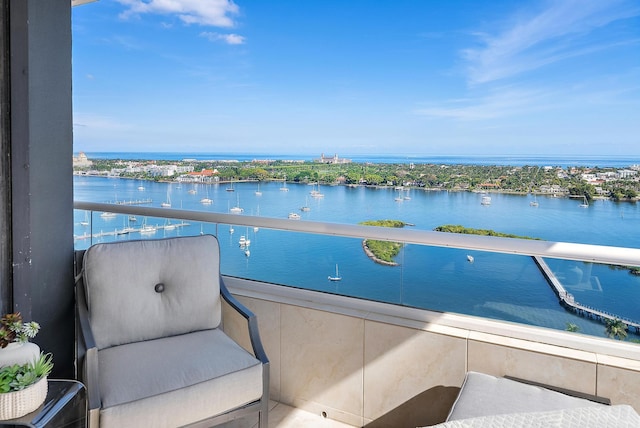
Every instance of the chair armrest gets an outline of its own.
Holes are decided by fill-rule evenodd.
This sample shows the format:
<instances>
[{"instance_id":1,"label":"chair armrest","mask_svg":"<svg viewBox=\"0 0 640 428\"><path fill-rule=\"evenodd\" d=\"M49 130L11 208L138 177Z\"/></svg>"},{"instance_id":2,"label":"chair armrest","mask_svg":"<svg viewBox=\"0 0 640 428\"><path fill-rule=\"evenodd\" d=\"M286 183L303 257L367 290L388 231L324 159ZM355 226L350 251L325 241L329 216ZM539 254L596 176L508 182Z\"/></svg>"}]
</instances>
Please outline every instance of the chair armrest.
<instances>
[{"instance_id":1,"label":"chair armrest","mask_svg":"<svg viewBox=\"0 0 640 428\"><path fill-rule=\"evenodd\" d=\"M261 341L259 333L257 318L251 311L239 302L236 298L231 295L223 281L222 277L220 277L220 291L223 298L229 305L247 320L249 335L255 357L264 364L268 364L269 361Z\"/></svg>"},{"instance_id":2,"label":"chair armrest","mask_svg":"<svg viewBox=\"0 0 640 428\"><path fill-rule=\"evenodd\" d=\"M85 351L82 366L82 380L87 388L89 410L101 408L101 402L98 371L98 351L90 324L82 276L78 275L75 285L76 297L76 311L78 323L78 342L83 345Z\"/></svg>"}]
</instances>

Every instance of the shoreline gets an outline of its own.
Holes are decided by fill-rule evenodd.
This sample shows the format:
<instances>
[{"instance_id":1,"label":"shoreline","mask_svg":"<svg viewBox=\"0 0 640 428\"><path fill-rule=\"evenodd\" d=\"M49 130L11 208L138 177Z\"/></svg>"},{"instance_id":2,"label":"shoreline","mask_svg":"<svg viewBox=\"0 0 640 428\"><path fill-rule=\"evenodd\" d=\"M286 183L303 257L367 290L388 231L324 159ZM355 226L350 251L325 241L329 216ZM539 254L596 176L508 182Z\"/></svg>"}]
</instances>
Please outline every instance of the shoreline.
<instances>
[{"instance_id":1,"label":"shoreline","mask_svg":"<svg viewBox=\"0 0 640 428\"><path fill-rule=\"evenodd\" d=\"M373 254L373 253L366 244L366 239L362 241L362 247L366 255L372 260L376 263L387 266L397 266L400 265L396 262L390 262L380 259Z\"/></svg>"},{"instance_id":2,"label":"shoreline","mask_svg":"<svg viewBox=\"0 0 640 428\"><path fill-rule=\"evenodd\" d=\"M489 189L485 190L469 189L447 189L428 187L420 187L404 186L405 189L409 190L428 192L464 192L475 193L519 195L523 196L528 195L545 196L557 198L578 199L582 199L583 195L573 195L564 193L534 192L536 191L523 192L512 190L501 190ZM216 185L237 183L283 182L283 179L278 179L258 180L254 179L238 180L221 180L209 183L199 182L182 182L175 180L151 180L147 178L131 177L125 177L109 175L83 174L74 171L72 176L85 177L107 178L131 180L138 180L148 182L188 184L211 185ZM342 186L352 188L361 187L379 189L389 189L394 190L394 186L355 184L333 183L331 184L323 184L323 186ZM592 200L607 200L616 201L612 197L593 195ZM616 202L626 202L635 203L640 201L640 197L632 199L622 199ZM309 185L309 183L301 182L289 181L289 184Z\"/></svg>"}]
</instances>

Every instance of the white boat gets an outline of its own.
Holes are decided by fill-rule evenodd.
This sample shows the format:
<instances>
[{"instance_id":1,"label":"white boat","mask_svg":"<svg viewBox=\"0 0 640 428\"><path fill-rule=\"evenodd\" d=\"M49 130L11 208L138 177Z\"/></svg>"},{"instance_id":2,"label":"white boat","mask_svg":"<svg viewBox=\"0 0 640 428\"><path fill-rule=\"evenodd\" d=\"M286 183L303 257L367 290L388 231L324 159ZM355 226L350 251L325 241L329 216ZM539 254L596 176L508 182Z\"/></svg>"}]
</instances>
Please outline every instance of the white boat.
<instances>
[{"instance_id":1,"label":"white boat","mask_svg":"<svg viewBox=\"0 0 640 428\"><path fill-rule=\"evenodd\" d=\"M167 191L167 196L166 201L161 203L161 207L165 207L166 208L171 207L170 190L172 189L169 187Z\"/></svg>"},{"instance_id":2,"label":"white boat","mask_svg":"<svg viewBox=\"0 0 640 428\"><path fill-rule=\"evenodd\" d=\"M586 196L583 196L583 204L582 202L579 206L582 208L588 208L589 206L588 200L587 200Z\"/></svg>"},{"instance_id":3,"label":"white boat","mask_svg":"<svg viewBox=\"0 0 640 428\"><path fill-rule=\"evenodd\" d=\"M117 216L117 214L116 213L108 212L103 212L100 216L103 218L112 218Z\"/></svg>"},{"instance_id":4,"label":"white boat","mask_svg":"<svg viewBox=\"0 0 640 428\"><path fill-rule=\"evenodd\" d=\"M319 183L316 183L317 188L315 188L311 191L310 192L311 196L315 198L323 198L324 196L324 194L320 192Z\"/></svg>"},{"instance_id":5,"label":"white boat","mask_svg":"<svg viewBox=\"0 0 640 428\"><path fill-rule=\"evenodd\" d=\"M289 190L286 186L286 174L284 177L283 186L278 190L288 192Z\"/></svg>"},{"instance_id":6,"label":"white boat","mask_svg":"<svg viewBox=\"0 0 640 428\"><path fill-rule=\"evenodd\" d=\"M130 222L137 222L137 218L133 215L129 215L128 220Z\"/></svg>"},{"instance_id":7,"label":"white boat","mask_svg":"<svg viewBox=\"0 0 640 428\"><path fill-rule=\"evenodd\" d=\"M157 230L156 226L150 225L143 225L140 230L140 233L144 235L151 234L155 234Z\"/></svg>"},{"instance_id":8,"label":"white boat","mask_svg":"<svg viewBox=\"0 0 640 428\"><path fill-rule=\"evenodd\" d=\"M190 189L189 191L188 189L188 193L191 194L195 194L198 192L194 189Z\"/></svg>"},{"instance_id":9,"label":"white boat","mask_svg":"<svg viewBox=\"0 0 640 428\"><path fill-rule=\"evenodd\" d=\"M260 185L258 182L258 187L256 191L255 190L255 194L256 196L260 196L262 195L262 191L260 189Z\"/></svg>"},{"instance_id":10,"label":"white boat","mask_svg":"<svg viewBox=\"0 0 640 428\"><path fill-rule=\"evenodd\" d=\"M237 198L237 202L236 206L232 207L230 210L231 213L238 214L244 212L244 209L239 206L239 195Z\"/></svg>"},{"instance_id":11,"label":"white boat","mask_svg":"<svg viewBox=\"0 0 640 428\"><path fill-rule=\"evenodd\" d=\"M229 233L232 234L234 233L234 229L233 226L230 226Z\"/></svg>"},{"instance_id":12,"label":"white boat","mask_svg":"<svg viewBox=\"0 0 640 428\"><path fill-rule=\"evenodd\" d=\"M146 216L143 220L140 230L139 229L140 234L147 235L156 233L157 229L156 226L147 224L147 219Z\"/></svg>"},{"instance_id":13,"label":"white boat","mask_svg":"<svg viewBox=\"0 0 640 428\"><path fill-rule=\"evenodd\" d=\"M87 211L85 211L85 216L84 220L80 222L80 225L85 226L89 226L90 223L89 218L89 212Z\"/></svg>"},{"instance_id":14,"label":"white boat","mask_svg":"<svg viewBox=\"0 0 640 428\"><path fill-rule=\"evenodd\" d=\"M201 199L200 202L205 205L209 205L213 203L213 199L209 198L209 194L207 189L207 196Z\"/></svg>"},{"instance_id":15,"label":"white boat","mask_svg":"<svg viewBox=\"0 0 640 428\"><path fill-rule=\"evenodd\" d=\"M250 256L250 251L249 249L245 249L244 252L245 256L248 257Z\"/></svg>"},{"instance_id":16,"label":"white boat","mask_svg":"<svg viewBox=\"0 0 640 428\"><path fill-rule=\"evenodd\" d=\"M225 189L226 191L230 192L234 192L235 190L233 186L233 182L230 182L230 186Z\"/></svg>"},{"instance_id":17,"label":"white boat","mask_svg":"<svg viewBox=\"0 0 640 428\"><path fill-rule=\"evenodd\" d=\"M310 211L311 210L309 206L308 205L308 198L306 198L305 201L305 205L300 208L301 211L306 212Z\"/></svg>"},{"instance_id":18,"label":"white boat","mask_svg":"<svg viewBox=\"0 0 640 428\"><path fill-rule=\"evenodd\" d=\"M292 212L288 214L288 218L291 219L298 220L302 217L300 215L294 212Z\"/></svg>"},{"instance_id":19,"label":"white boat","mask_svg":"<svg viewBox=\"0 0 640 428\"><path fill-rule=\"evenodd\" d=\"M335 267L336 269L335 276L331 276L331 275L328 276L328 280L333 281L341 281L342 277L339 274L338 265L337 263Z\"/></svg>"},{"instance_id":20,"label":"white boat","mask_svg":"<svg viewBox=\"0 0 640 428\"><path fill-rule=\"evenodd\" d=\"M174 230L176 228L175 224L172 224L168 218L166 224L165 222L164 230Z\"/></svg>"},{"instance_id":21,"label":"white boat","mask_svg":"<svg viewBox=\"0 0 640 428\"><path fill-rule=\"evenodd\" d=\"M466 256L468 261L471 263L475 262L474 261L474 257L470 255L468 255Z\"/></svg>"},{"instance_id":22,"label":"white boat","mask_svg":"<svg viewBox=\"0 0 640 428\"><path fill-rule=\"evenodd\" d=\"M491 197L489 196L483 196L481 202L482 205L490 205L491 203Z\"/></svg>"},{"instance_id":23,"label":"white boat","mask_svg":"<svg viewBox=\"0 0 640 428\"><path fill-rule=\"evenodd\" d=\"M250 239L246 238L246 236L244 235L242 235L239 240L239 245L241 248L245 248L249 246L250 246L251 242Z\"/></svg>"},{"instance_id":24,"label":"white boat","mask_svg":"<svg viewBox=\"0 0 640 428\"><path fill-rule=\"evenodd\" d=\"M145 187L141 185L136 188L140 191L144 191L145 189Z\"/></svg>"},{"instance_id":25,"label":"white boat","mask_svg":"<svg viewBox=\"0 0 640 428\"><path fill-rule=\"evenodd\" d=\"M539 205L539 204L535 195L534 196L534 200L529 203L530 205L530 206L534 207L538 207Z\"/></svg>"}]
</instances>

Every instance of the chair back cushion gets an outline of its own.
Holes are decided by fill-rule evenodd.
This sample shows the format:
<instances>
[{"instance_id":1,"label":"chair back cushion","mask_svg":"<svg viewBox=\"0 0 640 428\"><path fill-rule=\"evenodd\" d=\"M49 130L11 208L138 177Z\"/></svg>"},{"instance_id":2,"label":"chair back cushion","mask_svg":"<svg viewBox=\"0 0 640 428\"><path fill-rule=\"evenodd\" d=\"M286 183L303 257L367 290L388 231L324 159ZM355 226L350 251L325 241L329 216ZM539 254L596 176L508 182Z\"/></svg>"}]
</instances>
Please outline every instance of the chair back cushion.
<instances>
[{"instance_id":1,"label":"chair back cushion","mask_svg":"<svg viewBox=\"0 0 640 428\"><path fill-rule=\"evenodd\" d=\"M92 246L86 251L83 262L84 270L83 277L91 326L98 349L218 327L221 321L220 281L219 262L220 258L218 241L213 235L97 244Z\"/></svg>"}]
</instances>

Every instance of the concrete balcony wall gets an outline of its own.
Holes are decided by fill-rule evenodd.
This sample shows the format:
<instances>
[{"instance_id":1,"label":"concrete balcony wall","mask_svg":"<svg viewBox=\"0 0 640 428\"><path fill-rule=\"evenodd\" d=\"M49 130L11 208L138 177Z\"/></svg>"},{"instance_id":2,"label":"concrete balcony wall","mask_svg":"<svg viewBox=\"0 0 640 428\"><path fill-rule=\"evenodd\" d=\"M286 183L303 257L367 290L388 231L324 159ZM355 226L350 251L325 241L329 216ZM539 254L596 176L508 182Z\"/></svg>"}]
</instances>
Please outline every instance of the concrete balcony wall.
<instances>
[{"instance_id":1,"label":"concrete balcony wall","mask_svg":"<svg viewBox=\"0 0 640 428\"><path fill-rule=\"evenodd\" d=\"M274 400L356 426L401 426L401 422L410 423L433 424L443 421L456 396L467 369L500 376L509 375L610 398L613 404L630 404L640 411L640 358L635 357L640 345L616 342L569 333L455 315L429 313L430 321L424 322L413 309L308 291L263 284L256 289L255 283L232 279L226 282L237 298L258 316L262 339L271 362L271 395ZM225 329L248 346L248 338L242 334L240 322L225 312Z\"/></svg>"}]
</instances>

